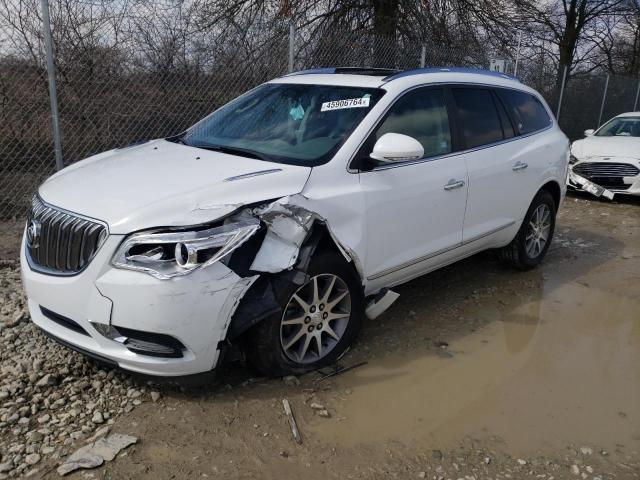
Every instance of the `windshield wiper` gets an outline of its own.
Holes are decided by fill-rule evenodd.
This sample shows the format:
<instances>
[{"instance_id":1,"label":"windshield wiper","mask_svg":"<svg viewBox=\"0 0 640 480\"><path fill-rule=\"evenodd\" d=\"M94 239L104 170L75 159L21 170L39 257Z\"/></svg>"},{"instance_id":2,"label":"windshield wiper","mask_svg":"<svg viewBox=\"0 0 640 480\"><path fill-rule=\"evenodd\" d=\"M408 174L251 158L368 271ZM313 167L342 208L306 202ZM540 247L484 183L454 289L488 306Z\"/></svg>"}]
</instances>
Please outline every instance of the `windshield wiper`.
<instances>
[{"instance_id":1,"label":"windshield wiper","mask_svg":"<svg viewBox=\"0 0 640 480\"><path fill-rule=\"evenodd\" d=\"M272 161L269 158L257 152L251 150L245 149L238 147L234 147L221 145L191 144L185 144L193 147L235 155L267 161Z\"/></svg>"}]
</instances>

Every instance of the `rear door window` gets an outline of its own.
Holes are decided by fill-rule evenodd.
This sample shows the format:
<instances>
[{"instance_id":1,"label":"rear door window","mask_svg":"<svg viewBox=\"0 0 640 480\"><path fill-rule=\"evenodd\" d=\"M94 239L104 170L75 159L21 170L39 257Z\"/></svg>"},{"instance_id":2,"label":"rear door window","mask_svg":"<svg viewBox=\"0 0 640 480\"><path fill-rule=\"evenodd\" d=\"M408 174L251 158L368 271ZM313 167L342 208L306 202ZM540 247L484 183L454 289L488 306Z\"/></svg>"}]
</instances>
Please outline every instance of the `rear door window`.
<instances>
[{"instance_id":1,"label":"rear door window","mask_svg":"<svg viewBox=\"0 0 640 480\"><path fill-rule=\"evenodd\" d=\"M520 135L532 133L543 129L551 124L551 120L546 110L538 99L533 95L526 92L504 89L499 89L499 94L510 111L513 118L516 123L516 127Z\"/></svg>"},{"instance_id":2,"label":"rear door window","mask_svg":"<svg viewBox=\"0 0 640 480\"><path fill-rule=\"evenodd\" d=\"M490 90L478 88L453 88L452 93L455 101L458 123L466 148L472 148L497 142L504 139L502 126L497 109Z\"/></svg>"}]
</instances>

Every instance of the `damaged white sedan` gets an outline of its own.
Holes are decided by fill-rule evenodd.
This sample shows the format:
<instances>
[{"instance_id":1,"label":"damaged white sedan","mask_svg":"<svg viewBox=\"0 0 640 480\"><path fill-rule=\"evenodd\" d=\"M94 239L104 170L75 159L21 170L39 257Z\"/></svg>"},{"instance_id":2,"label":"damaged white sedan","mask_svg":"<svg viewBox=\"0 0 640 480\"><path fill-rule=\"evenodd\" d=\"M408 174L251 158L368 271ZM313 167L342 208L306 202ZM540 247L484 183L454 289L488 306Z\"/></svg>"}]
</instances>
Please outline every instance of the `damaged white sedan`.
<instances>
[{"instance_id":1,"label":"damaged white sedan","mask_svg":"<svg viewBox=\"0 0 640 480\"><path fill-rule=\"evenodd\" d=\"M463 69L424 69L402 72L368 69L329 68L292 74L259 86L222 107L180 135L106 152L69 166L45 181L34 198L25 231L21 257L23 281L32 319L47 334L64 345L113 366L150 375L179 376L210 371L220 364L225 353L238 351L269 375L306 372L335 362L353 343L365 316L377 317L397 298L391 287L483 250L499 247L503 257L519 268L532 268L544 258L553 236L556 213L565 192L569 145L540 95L512 78L492 72Z\"/></svg>"},{"instance_id":2,"label":"damaged white sedan","mask_svg":"<svg viewBox=\"0 0 640 480\"><path fill-rule=\"evenodd\" d=\"M574 142L571 147L570 170L568 178L568 185L573 188L591 193L596 196L613 199L615 194L640 195L640 112L632 112L619 115L610 120L597 130L590 129L585 131L585 138Z\"/></svg>"}]
</instances>

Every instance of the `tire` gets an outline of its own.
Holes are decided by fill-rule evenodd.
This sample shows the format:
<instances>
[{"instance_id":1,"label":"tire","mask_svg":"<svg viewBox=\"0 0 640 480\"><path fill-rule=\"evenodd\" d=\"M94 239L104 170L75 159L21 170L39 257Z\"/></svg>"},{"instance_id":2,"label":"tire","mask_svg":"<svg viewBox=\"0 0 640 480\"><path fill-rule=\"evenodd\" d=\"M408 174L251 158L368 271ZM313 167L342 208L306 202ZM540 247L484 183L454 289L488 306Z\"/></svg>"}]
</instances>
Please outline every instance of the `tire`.
<instances>
[{"instance_id":1,"label":"tire","mask_svg":"<svg viewBox=\"0 0 640 480\"><path fill-rule=\"evenodd\" d=\"M356 338L361 328L364 314L364 297L360 279L352 267L340 255L330 252L318 254L312 258L307 273L310 280L301 287L292 284L280 297L281 301L282 313L267 318L254 327L249 333L245 346L246 357L257 369L267 376L282 376L290 374L301 374L333 364L346 352ZM317 286L317 302L312 302L314 286ZM306 310L294 295L308 305ZM337 339L330 335L327 327L339 338ZM320 351L317 339L320 338ZM336 305L330 305L337 300ZM346 311L350 314L344 317ZM334 317L327 320L322 318Z\"/></svg>"},{"instance_id":2,"label":"tire","mask_svg":"<svg viewBox=\"0 0 640 480\"><path fill-rule=\"evenodd\" d=\"M524 270L532 269L542 262L552 241L555 227L557 207L551 194L546 190L541 190L535 196L525 216L521 226L517 234L510 244L499 250L499 258L517 269ZM538 212L548 212L548 227L545 240L543 245L538 244L538 247L531 248L531 234L534 238L539 238L533 225L538 225ZM539 229L538 232L543 233L545 229Z\"/></svg>"}]
</instances>

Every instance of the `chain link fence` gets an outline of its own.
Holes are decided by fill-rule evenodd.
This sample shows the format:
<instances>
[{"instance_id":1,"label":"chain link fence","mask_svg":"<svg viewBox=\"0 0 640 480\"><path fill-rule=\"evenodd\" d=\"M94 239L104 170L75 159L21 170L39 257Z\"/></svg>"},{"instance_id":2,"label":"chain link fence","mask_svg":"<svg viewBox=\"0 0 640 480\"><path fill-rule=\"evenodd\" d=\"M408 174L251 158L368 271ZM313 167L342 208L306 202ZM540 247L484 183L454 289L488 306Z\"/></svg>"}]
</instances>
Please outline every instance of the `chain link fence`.
<instances>
[{"instance_id":1,"label":"chain link fence","mask_svg":"<svg viewBox=\"0 0 640 480\"><path fill-rule=\"evenodd\" d=\"M470 45L463 48L404 38L380 38L353 31L294 30L286 21L257 19L249 25L202 24L202 4L185 2L133 0L50 0L50 8L62 151L65 165L112 148L178 133L221 105L254 86L290 71L323 66L372 66L408 69L423 66L463 66L489 68L492 58L506 58L507 74L516 70L512 50L497 51L487 47ZM36 186L55 171L54 145L41 14L41 0L0 0L0 218L22 217ZM602 114L603 76L568 77L564 91L560 124L571 139L580 137L582 131L623 111L632 110L637 80L610 77ZM518 78L543 93L555 111L559 102L555 71L533 57L519 63Z\"/></svg>"}]
</instances>

